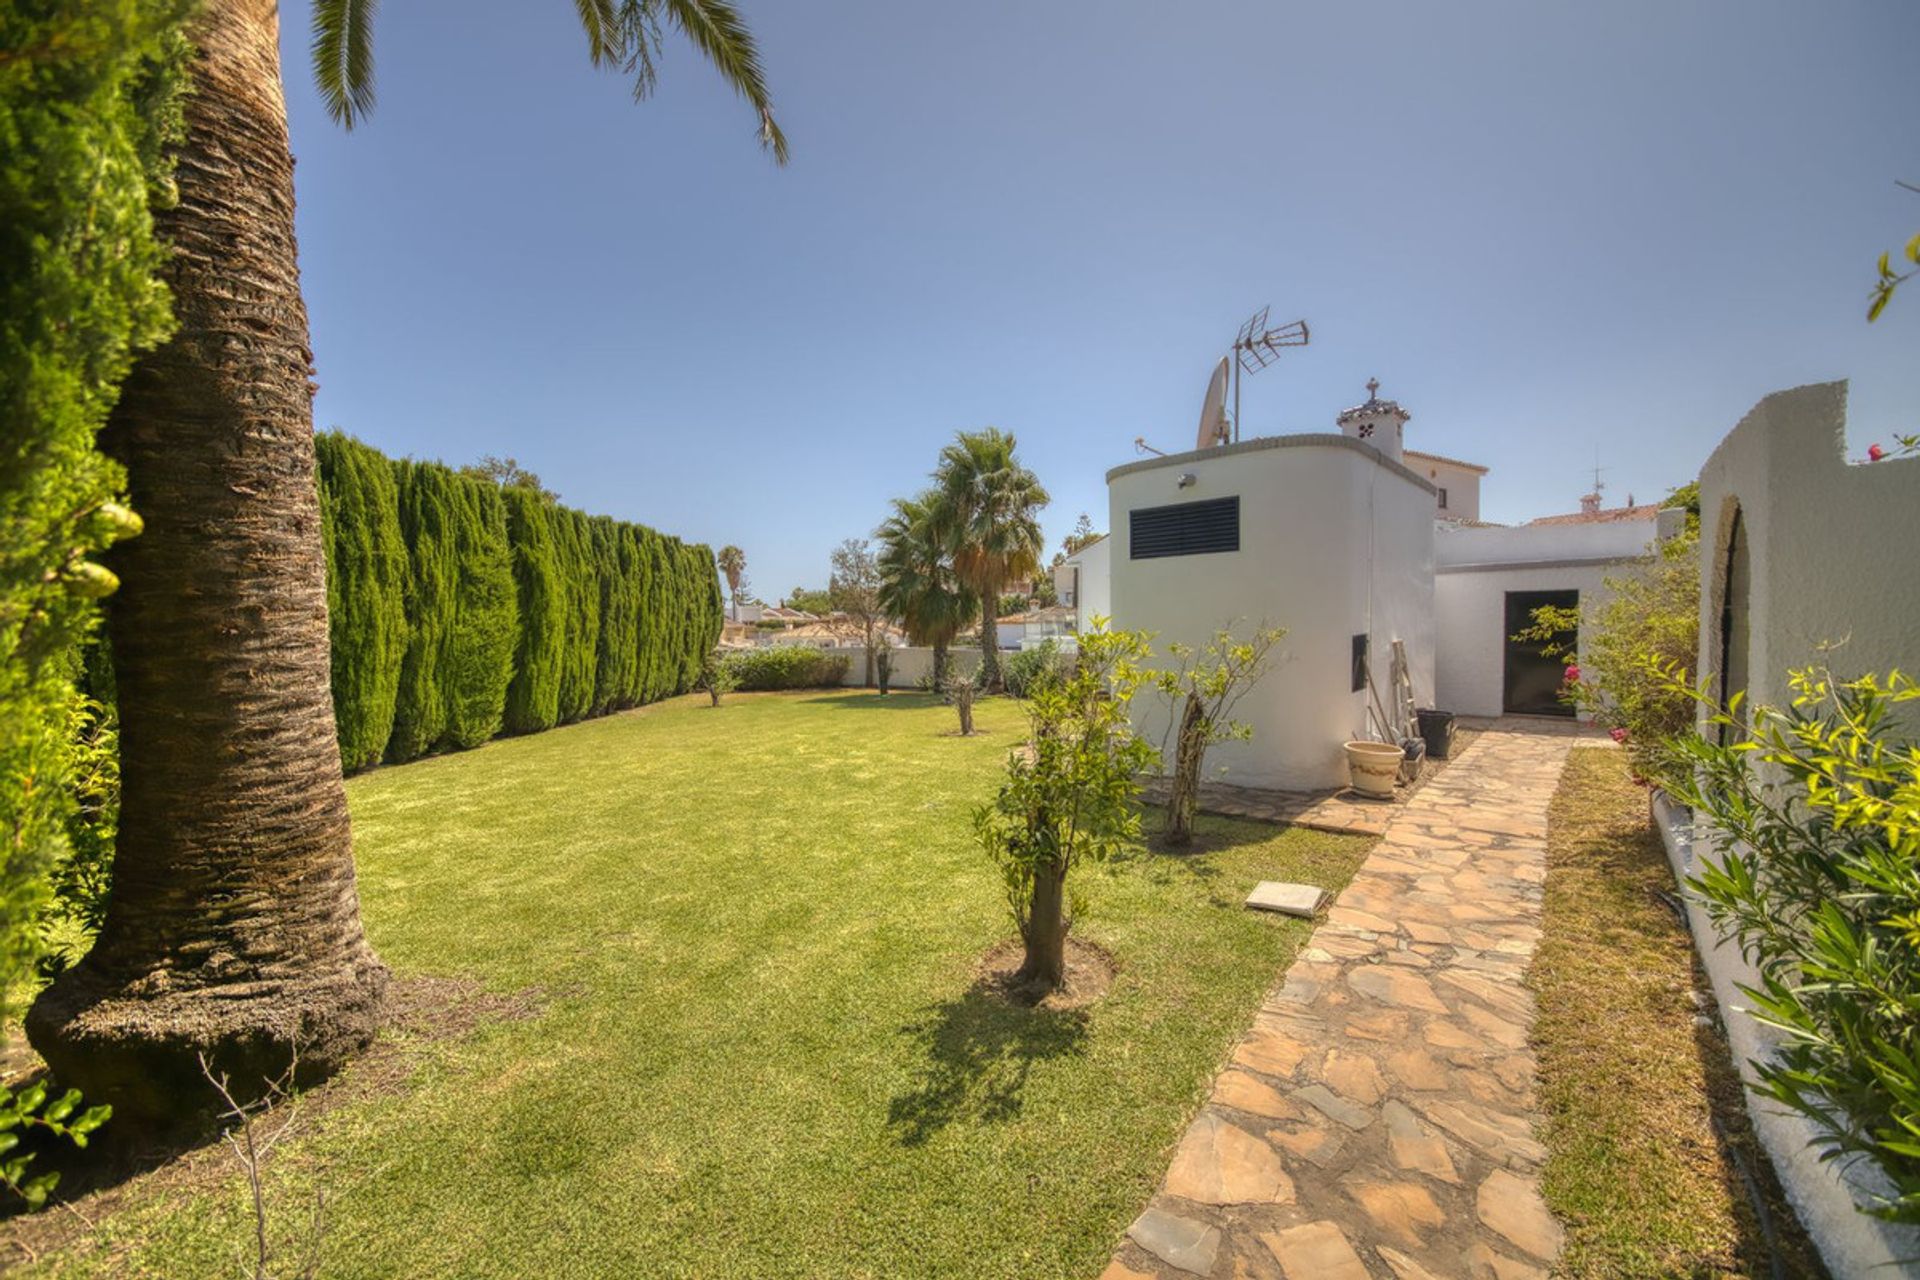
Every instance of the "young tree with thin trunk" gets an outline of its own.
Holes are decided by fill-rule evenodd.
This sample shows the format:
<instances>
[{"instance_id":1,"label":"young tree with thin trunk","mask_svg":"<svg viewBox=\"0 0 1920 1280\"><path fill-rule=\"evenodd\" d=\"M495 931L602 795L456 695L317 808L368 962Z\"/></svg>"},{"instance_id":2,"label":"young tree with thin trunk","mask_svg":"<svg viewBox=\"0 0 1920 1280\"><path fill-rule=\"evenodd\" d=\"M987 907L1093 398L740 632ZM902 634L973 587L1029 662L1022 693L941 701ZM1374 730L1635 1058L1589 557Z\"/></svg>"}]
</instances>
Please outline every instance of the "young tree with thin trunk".
<instances>
[{"instance_id":1,"label":"young tree with thin trunk","mask_svg":"<svg viewBox=\"0 0 1920 1280\"><path fill-rule=\"evenodd\" d=\"M937 692L948 689L948 647L978 609L977 597L959 580L943 537L942 494L932 489L911 499L895 499L892 513L875 532L881 546L877 559L881 579L880 603L890 616L899 621L910 643L932 647L932 686Z\"/></svg>"},{"instance_id":2,"label":"young tree with thin trunk","mask_svg":"<svg viewBox=\"0 0 1920 1280\"><path fill-rule=\"evenodd\" d=\"M272 0L205 0L189 27L196 52L175 176L178 200L156 220L172 251L165 274L173 295L177 332L137 365L99 442L123 467L146 534L115 549L111 566L123 582L108 619L117 668L124 789L111 905L92 952L40 994L27 1018L28 1035L54 1072L136 1120L177 1116L182 1099L202 1096L200 1054L244 1093L284 1073L297 1038L303 1079L324 1076L369 1042L379 1024L387 975L362 934L329 678L325 571L314 473L312 357L295 253L293 175L279 62L278 5ZM728 0L584 0L578 7L593 64L632 73L640 96L653 85L662 22L676 26L759 114L763 144L785 159L753 41ZM316 0L313 48L316 78L335 118L349 126L373 105L370 0Z\"/></svg>"},{"instance_id":3,"label":"young tree with thin trunk","mask_svg":"<svg viewBox=\"0 0 1920 1280\"><path fill-rule=\"evenodd\" d=\"M990 427L980 432L961 433L943 450L934 478L942 499L941 508L944 538L958 576L980 599L984 687L991 693L1003 689L995 613L1003 586L1038 573L1044 542L1037 514L1051 499L1035 475L1017 461L1014 436Z\"/></svg>"},{"instance_id":4,"label":"young tree with thin trunk","mask_svg":"<svg viewBox=\"0 0 1920 1280\"><path fill-rule=\"evenodd\" d=\"M1245 642L1237 640L1230 629L1222 628L1199 650L1178 642L1167 647L1178 666L1160 673L1155 683L1170 702L1167 736L1172 739L1174 761L1163 839L1170 847L1190 845L1206 751L1217 742L1249 739L1251 727L1232 719L1232 710L1267 670L1272 649L1286 633L1282 628L1261 627ZM1165 759L1167 743L1163 738L1161 754Z\"/></svg>"},{"instance_id":5,"label":"young tree with thin trunk","mask_svg":"<svg viewBox=\"0 0 1920 1280\"><path fill-rule=\"evenodd\" d=\"M1154 678L1144 664L1150 651L1144 634L1095 629L1082 636L1074 674L1036 691L1028 704L1032 741L1008 755L1007 778L994 802L975 812L976 832L1001 872L1009 906L1026 949L1014 981L1035 997L1059 988L1065 980L1065 943L1074 918L1067 887L1071 868L1081 860L1103 861L1139 838L1138 776L1158 758L1152 745L1134 733L1129 718L1131 699Z\"/></svg>"},{"instance_id":6,"label":"young tree with thin trunk","mask_svg":"<svg viewBox=\"0 0 1920 1280\"><path fill-rule=\"evenodd\" d=\"M884 630L887 612L881 603L882 583L880 571L867 539L847 539L831 553L831 572L828 591L834 611L844 617L843 627L861 639L865 660L864 683L868 688L874 686L876 651L886 641Z\"/></svg>"}]
</instances>

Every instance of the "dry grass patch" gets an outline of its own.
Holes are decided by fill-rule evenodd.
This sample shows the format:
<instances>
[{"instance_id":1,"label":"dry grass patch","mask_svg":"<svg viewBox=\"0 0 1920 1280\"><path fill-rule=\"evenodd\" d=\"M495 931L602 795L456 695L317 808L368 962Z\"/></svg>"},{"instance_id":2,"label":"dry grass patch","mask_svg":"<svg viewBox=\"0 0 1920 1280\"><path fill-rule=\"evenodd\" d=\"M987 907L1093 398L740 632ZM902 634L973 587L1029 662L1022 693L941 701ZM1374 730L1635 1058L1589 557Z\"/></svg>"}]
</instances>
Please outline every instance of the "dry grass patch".
<instances>
[{"instance_id":1,"label":"dry grass patch","mask_svg":"<svg viewBox=\"0 0 1920 1280\"><path fill-rule=\"evenodd\" d=\"M1709 991L1686 930L1660 895L1676 889L1659 835L1649 822L1645 792L1631 783L1624 754L1609 748L1574 750L1551 808L1543 940L1528 979L1540 1002L1535 1031L1549 1157L1543 1186L1549 1203L1569 1228L1561 1275L1641 1280L1659 1277L1771 1277L1775 1247L1788 1277L1820 1276L1820 1265L1781 1195L1747 1121L1739 1080L1717 1020L1703 1023L1696 993ZM1753 1208L1742 1161L1756 1180L1775 1237L1772 1246Z\"/></svg>"}]
</instances>

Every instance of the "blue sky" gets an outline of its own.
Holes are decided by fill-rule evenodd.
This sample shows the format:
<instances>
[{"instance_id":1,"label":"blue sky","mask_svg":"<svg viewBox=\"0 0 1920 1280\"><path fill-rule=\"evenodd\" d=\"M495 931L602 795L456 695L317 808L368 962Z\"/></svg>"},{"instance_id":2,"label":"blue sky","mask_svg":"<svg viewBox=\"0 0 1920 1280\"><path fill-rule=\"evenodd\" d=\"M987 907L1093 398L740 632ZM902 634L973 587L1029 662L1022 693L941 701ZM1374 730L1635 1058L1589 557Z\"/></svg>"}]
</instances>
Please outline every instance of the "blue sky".
<instances>
[{"instance_id":1,"label":"blue sky","mask_svg":"<svg viewBox=\"0 0 1920 1280\"><path fill-rule=\"evenodd\" d=\"M1372 375L1411 412L1408 445L1489 464L1482 514L1506 521L1575 508L1598 454L1612 504L1682 483L1751 404L1774 388L1853 378L1850 450L1920 426L1920 284L1873 327L1863 317L1875 257L1920 229L1920 200L1892 180L1920 181L1920 89L1910 71L1920 11L1913 3L1184 3L740 3L759 37L793 162L779 169L755 146L752 117L680 39L670 36L656 97L636 107L619 77L590 70L570 3L410 0L378 15L378 109L350 135L325 119L309 83L304 4L283 6L304 279L321 388L315 416L394 453L462 460L511 453L575 505L747 552L751 582L765 598L824 581L829 547L872 530L892 496L915 491L955 429L1000 425L1051 490L1049 550L1084 508L1105 527L1104 469L1134 459L1133 438L1186 448L1211 366L1254 308L1312 323L1313 344L1245 384L1246 435L1326 429Z\"/></svg>"}]
</instances>

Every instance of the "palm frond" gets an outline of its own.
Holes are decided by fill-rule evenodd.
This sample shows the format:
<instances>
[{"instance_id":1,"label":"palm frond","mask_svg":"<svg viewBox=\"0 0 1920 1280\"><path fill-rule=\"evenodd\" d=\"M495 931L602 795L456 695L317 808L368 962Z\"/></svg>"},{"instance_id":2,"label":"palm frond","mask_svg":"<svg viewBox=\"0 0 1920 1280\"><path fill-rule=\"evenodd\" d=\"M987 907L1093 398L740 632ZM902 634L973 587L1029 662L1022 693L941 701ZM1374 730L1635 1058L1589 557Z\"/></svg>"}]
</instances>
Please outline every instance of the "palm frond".
<instances>
[{"instance_id":1,"label":"palm frond","mask_svg":"<svg viewBox=\"0 0 1920 1280\"><path fill-rule=\"evenodd\" d=\"M311 52L316 83L328 112L335 121L350 130L373 107L375 99L373 61L372 26L378 0L316 0L313 7Z\"/></svg>"},{"instance_id":2,"label":"palm frond","mask_svg":"<svg viewBox=\"0 0 1920 1280\"><path fill-rule=\"evenodd\" d=\"M623 41L618 17L613 0L575 0L580 22L588 40L590 59L594 66L619 65L624 57Z\"/></svg>"},{"instance_id":3,"label":"palm frond","mask_svg":"<svg viewBox=\"0 0 1920 1280\"><path fill-rule=\"evenodd\" d=\"M761 145L771 152L776 163L784 165L788 158L788 143L773 115L770 95L754 38L730 0L654 0L724 78L759 114Z\"/></svg>"}]
</instances>

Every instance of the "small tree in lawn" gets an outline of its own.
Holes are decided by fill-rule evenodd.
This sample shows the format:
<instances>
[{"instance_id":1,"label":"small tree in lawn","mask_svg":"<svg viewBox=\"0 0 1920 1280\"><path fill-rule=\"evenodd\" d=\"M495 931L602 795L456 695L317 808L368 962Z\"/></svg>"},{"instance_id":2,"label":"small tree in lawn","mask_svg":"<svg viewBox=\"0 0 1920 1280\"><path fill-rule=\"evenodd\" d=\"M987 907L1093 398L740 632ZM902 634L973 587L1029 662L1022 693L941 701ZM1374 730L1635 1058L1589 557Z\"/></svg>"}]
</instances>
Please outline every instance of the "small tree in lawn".
<instances>
[{"instance_id":1,"label":"small tree in lawn","mask_svg":"<svg viewBox=\"0 0 1920 1280\"><path fill-rule=\"evenodd\" d=\"M833 611L844 615L846 629L862 641L865 659L864 684L870 688L874 685L876 653L883 638L881 630L886 621L886 611L882 605L882 577L868 540L849 538L831 552L831 573L828 590Z\"/></svg>"},{"instance_id":2,"label":"small tree in lawn","mask_svg":"<svg viewBox=\"0 0 1920 1280\"><path fill-rule=\"evenodd\" d=\"M975 675L965 672L956 672L948 678L945 688L948 697L956 709L959 722L959 732L961 736L972 736L974 732L973 721L973 707L977 687Z\"/></svg>"},{"instance_id":3,"label":"small tree in lawn","mask_svg":"<svg viewBox=\"0 0 1920 1280\"><path fill-rule=\"evenodd\" d=\"M1078 664L1071 677L1037 690L1028 704L1032 741L1009 755L1006 778L995 801L975 812L975 826L983 846L1002 872L1009 907L1026 948L1014 982L1036 997L1061 987L1065 976L1065 942L1074 917L1067 894L1067 877L1078 860L1104 861L1140 836L1137 775L1154 764L1158 752L1131 729L1129 711L1135 693L1154 677L1143 664L1150 651L1144 634L1095 628L1081 638Z\"/></svg>"},{"instance_id":4,"label":"small tree in lawn","mask_svg":"<svg viewBox=\"0 0 1920 1280\"><path fill-rule=\"evenodd\" d=\"M1230 629L1222 628L1199 650L1181 643L1170 644L1167 651L1179 665L1158 675L1157 685L1170 701L1170 716L1161 751L1164 759L1168 739L1172 740L1174 760L1163 840L1170 846L1190 845L1206 751L1215 743L1250 738L1250 727L1231 718L1237 703L1265 673L1273 647L1286 633L1283 628L1261 627L1245 642L1237 640Z\"/></svg>"},{"instance_id":5,"label":"small tree in lawn","mask_svg":"<svg viewBox=\"0 0 1920 1280\"><path fill-rule=\"evenodd\" d=\"M708 692L712 706L719 707L725 694L735 690L739 684L739 677L732 665L726 661L726 655L718 650L708 654L703 663L698 688Z\"/></svg>"}]
</instances>

